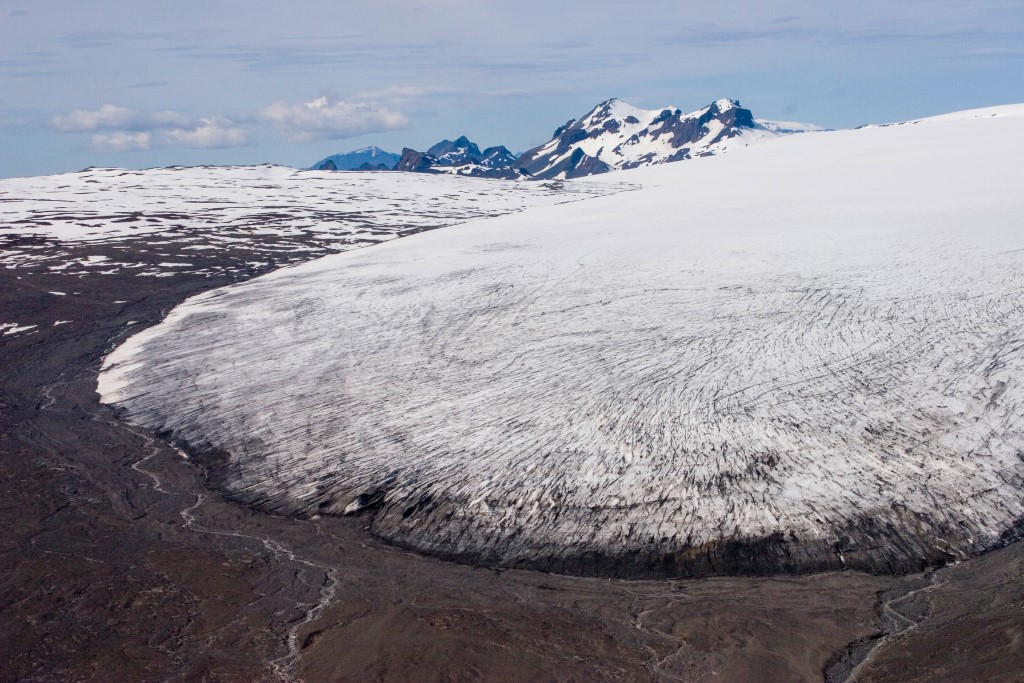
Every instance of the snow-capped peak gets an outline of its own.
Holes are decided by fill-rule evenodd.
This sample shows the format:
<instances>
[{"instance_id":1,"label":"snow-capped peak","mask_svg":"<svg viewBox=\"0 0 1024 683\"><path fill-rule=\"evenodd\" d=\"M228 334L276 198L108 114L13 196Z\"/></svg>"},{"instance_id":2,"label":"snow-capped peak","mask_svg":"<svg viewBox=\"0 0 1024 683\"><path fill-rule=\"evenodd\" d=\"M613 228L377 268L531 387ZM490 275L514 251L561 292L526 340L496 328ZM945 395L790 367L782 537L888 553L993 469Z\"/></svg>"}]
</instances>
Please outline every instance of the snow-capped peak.
<instances>
[{"instance_id":1,"label":"snow-capped peak","mask_svg":"<svg viewBox=\"0 0 1024 683\"><path fill-rule=\"evenodd\" d=\"M738 100L735 100L727 98L721 98L712 103L708 108L719 111L725 111L734 108L738 108L741 106Z\"/></svg>"},{"instance_id":2,"label":"snow-capped peak","mask_svg":"<svg viewBox=\"0 0 1024 683\"><path fill-rule=\"evenodd\" d=\"M617 98L613 98L600 103L583 118L584 125L591 125L611 120L622 121L629 119L636 119L640 121L650 113L645 110L635 107Z\"/></svg>"},{"instance_id":3,"label":"snow-capped peak","mask_svg":"<svg viewBox=\"0 0 1024 683\"><path fill-rule=\"evenodd\" d=\"M732 99L722 98L694 112L686 113L675 107L647 110L633 106L613 97L600 103L580 119L571 120L557 130L550 141L523 154L517 162L516 166L536 178L571 178L614 170L634 168L723 152L732 147L743 146L760 139L777 135L782 132L759 126L754 122L751 112Z\"/></svg>"},{"instance_id":4,"label":"snow-capped peak","mask_svg":"<svg viewBox=\"0 0 1024 683\"><path fill-rule=\"evenodd\" d=\"M366 154L372 157L376 157L388 153L376 146L368 146L349 152L352 154Z\"/></svg>"}]
</instances>

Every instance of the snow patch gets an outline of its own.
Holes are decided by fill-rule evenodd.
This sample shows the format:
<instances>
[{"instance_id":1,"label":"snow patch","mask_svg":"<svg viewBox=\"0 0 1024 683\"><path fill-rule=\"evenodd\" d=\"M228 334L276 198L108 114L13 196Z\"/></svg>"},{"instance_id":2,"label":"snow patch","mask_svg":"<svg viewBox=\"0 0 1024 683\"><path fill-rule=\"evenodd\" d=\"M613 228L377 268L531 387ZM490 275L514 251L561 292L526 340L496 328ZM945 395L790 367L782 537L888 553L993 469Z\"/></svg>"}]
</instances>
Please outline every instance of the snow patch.
<instances>
[{"instance_id":1,"label":"snow patch","mask_svg":"<svg viewBox=\"0 0 1024 683\"><path fill-rule=\"evenodd\" d=\"M16 323L0 323L0 330L3 336L8 336L18 334L38 327L38 325L25 325L23 326Z\"/></svg>"}]
</instances>

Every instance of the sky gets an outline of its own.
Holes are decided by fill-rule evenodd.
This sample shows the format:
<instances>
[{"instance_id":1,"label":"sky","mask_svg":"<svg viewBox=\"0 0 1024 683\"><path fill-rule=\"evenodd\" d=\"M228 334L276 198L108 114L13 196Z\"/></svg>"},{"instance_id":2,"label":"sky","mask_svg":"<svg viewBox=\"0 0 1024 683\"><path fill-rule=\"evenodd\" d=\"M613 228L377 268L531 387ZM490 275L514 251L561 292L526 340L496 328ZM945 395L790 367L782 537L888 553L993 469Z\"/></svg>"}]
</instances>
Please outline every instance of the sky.
<instances>
[{"instance_id":1,"label":"sky","mask_svg":"<svg viewBox=\"0 0 1024 683\"><path fill-rule=\"evenodd\" d=\"M547 141L556 127L612 96L647 109L675 106L690 112L722 97L737 99L759 118L806 122L837 128L895 121L972 108L1024 101L1024 0L733 0L729 2L638 0L290 0L0 0L0 177L52 174L96 166L138 168L169 165L278 163L306 168L327 155L373 145L399 153L404 146L423 150L441 139L467 135L482 147L503 144L517 153Z\"/></svg>"}]
</instances>

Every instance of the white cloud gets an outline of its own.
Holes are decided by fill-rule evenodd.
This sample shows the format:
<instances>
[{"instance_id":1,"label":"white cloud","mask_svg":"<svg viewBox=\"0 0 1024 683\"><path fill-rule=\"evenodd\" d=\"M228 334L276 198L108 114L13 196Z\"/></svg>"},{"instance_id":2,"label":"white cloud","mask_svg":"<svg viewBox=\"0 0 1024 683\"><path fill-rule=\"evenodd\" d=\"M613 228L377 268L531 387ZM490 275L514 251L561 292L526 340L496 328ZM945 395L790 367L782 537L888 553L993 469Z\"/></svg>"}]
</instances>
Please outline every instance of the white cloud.
<instances>
[{"instance_id":1,"label":"white cloud","mask_svg":"<svg viewBox=\"0 0 1024 683\"><path fill-rule=\"evenodd\" d=\"M255 127L274 126L290 141L305 141L326 138L343 138L374 132L409 128L409 120L406 115L388 106L361 101L346 101L327 96L322 96L308 102L291 103L280 101L264 107L256 115L229 118L218 116L205 117L196 121L172 111L142 112L109 103L96 109L80 109L51 117L49 123L54 130L67 133L96 132L91 136L88 148L96 152L109 153L135 151L164 147L184 147L198 149L227 148L248 145ZM432 88L391 88L383 93L413 97L431 92L440 94L451 89Z\"/></svg>"},{"instance_id":2,"label":"white cloud","mask_svg":"<svg viewBox=\"0 0 1024 683\"><path fill-rule=\"evenodd\" d=\"M126 126L135 115L134 111L126 108L108 104L103 106L98 110L91 111L87 110L76 110L62 116L60 115L52 117L51 122L56 129L67 132L93 130L101 128L114 128Z\"/></svg>"},{"instance_id":3,"label":"white cloud","mask_svg":"<svg viewBox=\"0 0 1024 683\"><path fill-rule=\"evenodd\" d=\"M444 86L392 86L384 89L363 91L356 93L355 97L368 100L411 99L434 96L448 96L461 94L465 91L456 88Z\"/></svg>"},{"instance_id":4,"label":"white cloud","mask_svg":"<svg viewBox=\"0 0 1024 683\"><path fill-rule=\"evenodd\" d=\"M95 110L75 110L67 114L54 116L50 120L51 126L62 132L77 132L110 129L148 130L171 126L183 126L188 124L187 118L172 111L163 111L147 113L141 113L132 109L111 104L106 104Z\"/></svg>"},{"instance_id":5,"label":"white cloud","mask_svg":"<svg viewBox=\"0 0 1024 683\"><path fill-rule=\"evenodd\" d=\"M162 140L164 144L173 145L179 145L192 148L222 148L243 146L248 143L248 137L243 129L232 126L231 122L225 119L208 118L202 120L200 125L190 129L174 128L163 132Z\"/></svg>"},{"instance_id":6,"label":"white cloud","mask_svg":"<svg viewBox=\"0 0 1024 683\"><path fill-rule=\"evenodd\" d=\"M305 141L323 138L344 138L374 132L403 129L409 127L409 119L403 114L382 106L361 102L350 102L322 96L309 102L296 103L277 102L261 109L260 119L277 127L292 141Z\"/></svg>"},{"instance_id":7,"label":"white cloud","mask_svg":"<svg viewBox=\"0 0 1024 683\"><path fill-rule=\"evenodd\" d=\"M109 153L148 150L151 145L151 132L135 132L117 131L109 134L96 134L91 136L89 148L96 152Z\"/></svg>"},{"instance_id":8,"label":"white cloud","mask_svg":"<svg viewBox=\"0 0 1024 683\"><path fill-rule=\"evenodd\" d=\"M62 132L111 131L92 135L88 146L92 151L107 153L147 150L154 147L179 146L194 148L214 148L237 147L248 143L248 137L245 131L227 119L218 117L201 119L198 124L192 123L187 117L172 111L142 112L112 104L106 104L95 110L79 109L66 114L53 116L50 120L51 127Z\"/></svg>"},{"instance_id":9,"label":"white cloud","mask_svg":"<svg viewBox=\"0 0 1024 683\"><path fill-rule=\"evenodd\" d=\"M413 99L464 96L475 97L502 97L521 96L543 91L529 90L518 88L494 89L476 89L470 90L446 86L390 86L390 87L374 90L366 90L358 92L353 96L362 100L379 101L413 100Z\"/></svg>"}]
</instances>

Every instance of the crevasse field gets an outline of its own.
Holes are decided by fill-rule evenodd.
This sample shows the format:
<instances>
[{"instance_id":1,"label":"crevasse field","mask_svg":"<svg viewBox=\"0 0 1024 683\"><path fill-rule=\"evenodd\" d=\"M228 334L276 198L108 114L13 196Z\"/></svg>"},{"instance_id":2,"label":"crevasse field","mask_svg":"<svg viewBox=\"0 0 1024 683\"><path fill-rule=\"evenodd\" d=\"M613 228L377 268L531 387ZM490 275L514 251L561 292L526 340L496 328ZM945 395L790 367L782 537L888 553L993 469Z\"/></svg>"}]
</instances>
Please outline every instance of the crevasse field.
<instances>
[{"instance_id":1,"label":"crevasse field","mask_svg":"<svg viewBox=\"0 0 1024 683\"><path fill-rule=\"evenodd\" d=\"M1015 534L1024 515L1024 263L1024 106L980 110L890 126L788 136L724 155L609 175L586 182L628 182L642 189L479 220L329 257L195 297L109 355L99 392L137 424L166 431L199 453L228 453L221 483L234 497L271 511L303 515L371 512L373 532L396 543L443 556L502 565L626 575L802 571L846 567L903 572L992 547Z\"/></svg>"}]
</instances>

